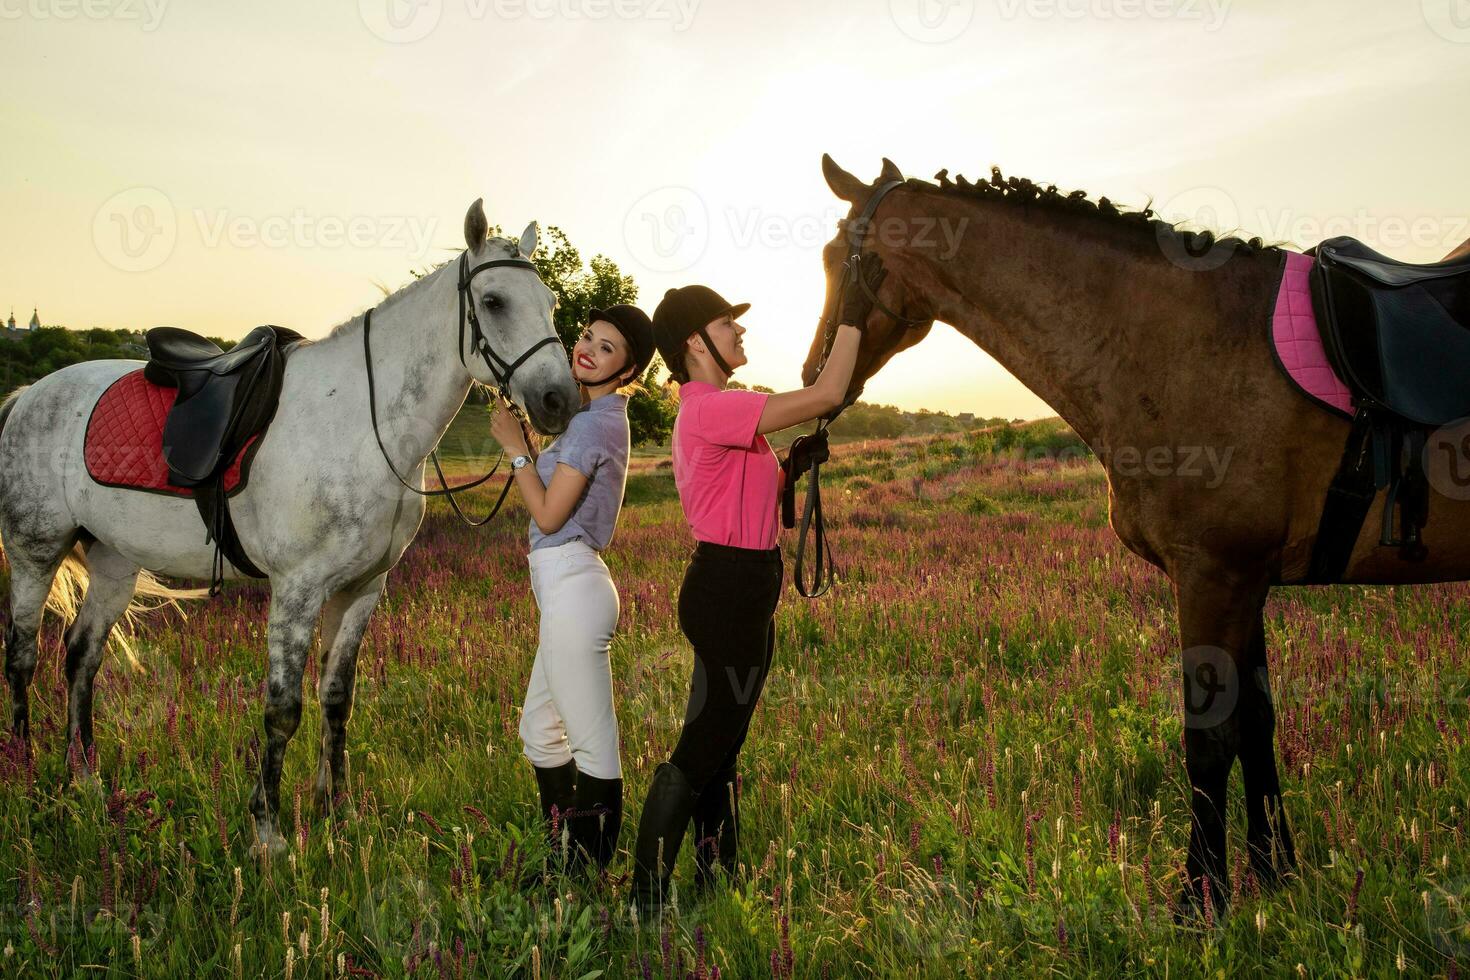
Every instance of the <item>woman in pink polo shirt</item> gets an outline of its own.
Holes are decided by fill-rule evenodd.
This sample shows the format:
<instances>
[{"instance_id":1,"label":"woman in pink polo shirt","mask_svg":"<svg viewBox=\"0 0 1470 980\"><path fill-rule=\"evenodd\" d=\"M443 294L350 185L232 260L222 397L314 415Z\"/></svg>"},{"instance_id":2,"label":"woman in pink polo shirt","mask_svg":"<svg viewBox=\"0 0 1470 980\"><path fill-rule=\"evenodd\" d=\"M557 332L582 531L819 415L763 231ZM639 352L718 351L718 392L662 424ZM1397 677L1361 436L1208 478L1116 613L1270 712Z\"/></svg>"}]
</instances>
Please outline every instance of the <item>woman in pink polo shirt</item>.
<instances>
[{"instance_id":1,"label":"woman in pink polo shirt","mask_svg":"<svg viewBox=\"0 0 1470 980\"><path fill-rule=\"evenodd\" d=\"M679 408L672 436L673 470L683 510L697 544L679 590L679 626L694 648L695 660L684 724L671 758L657 767L642 811L635 851L633 899L644 911L659 905L689 822L694 821L697 890L711 883L717 865L731 872L736 866L738 812L736 762L772 660L775 633L774 616L785 573L778 543L781 471L764 434L820 418L841 405L851 381L860 337L883 273L880 262L864 259L864 283L854 282L844 297L840 327L823 371L811 387L773 394L724 387L735 369L746 363L739 320L750 304L730 305L710 288L696 284L668 291L653 316L655 342L679 390Z\"/></svg>"}]
</instances>

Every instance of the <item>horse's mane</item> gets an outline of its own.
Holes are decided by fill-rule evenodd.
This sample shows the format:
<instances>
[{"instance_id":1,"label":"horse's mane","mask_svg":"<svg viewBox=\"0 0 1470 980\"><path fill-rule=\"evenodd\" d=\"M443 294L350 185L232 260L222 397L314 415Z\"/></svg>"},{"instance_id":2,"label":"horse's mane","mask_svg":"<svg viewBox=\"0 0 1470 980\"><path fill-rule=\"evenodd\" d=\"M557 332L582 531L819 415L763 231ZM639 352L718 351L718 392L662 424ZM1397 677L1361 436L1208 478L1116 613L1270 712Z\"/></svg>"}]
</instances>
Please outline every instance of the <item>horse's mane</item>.
<instances>
[{"instance_id":1,"label":"horse's mane","mask_svg":"<svg viewBox=\"0 0 1470 980\"><path fill-rule=\"evenodd\" d=\"M380 283L379 288L384 292L384 299L374 308L380 310L387 309L423 287L426 281L447 265L457 260L457 257L445 260L413 274L413 280L392 291ZM519 255L519 243L511 238L488 238L486 244L487 249L499 249L505 253L505 257L514 257ZM362 318L363 314L359 313L336 325L321 339L325 340L344 333Z\"/></svg>"},{"instance_id":2,"label":"horse's mane","mask_svg":"<svg viewBox=\"0 0 1470 980\"><path fill-rule=\"evenodd\" d=\"M1121 228L1128 228L1158 241L1171 240L1178 243L1191 254L1198 255L1218 246L1236 249L1245 254L1280 251L1279 245L1266 245L1259 236L1248 240L1229 234L1222 237L1212 230L1184 230L1157 217L1150 204L1139 210L1125 210L1104 196L1093 202L1082 189L1063 194L1053 183L1043 187L1026 178L1003 176L999 168L992 166L990 179L974 183L959 174L951 181L946 168L935 175L941 191L957 195L1029 205L1039 205L1060 213L1102 219Z\"/></svg>"}]
</instances>

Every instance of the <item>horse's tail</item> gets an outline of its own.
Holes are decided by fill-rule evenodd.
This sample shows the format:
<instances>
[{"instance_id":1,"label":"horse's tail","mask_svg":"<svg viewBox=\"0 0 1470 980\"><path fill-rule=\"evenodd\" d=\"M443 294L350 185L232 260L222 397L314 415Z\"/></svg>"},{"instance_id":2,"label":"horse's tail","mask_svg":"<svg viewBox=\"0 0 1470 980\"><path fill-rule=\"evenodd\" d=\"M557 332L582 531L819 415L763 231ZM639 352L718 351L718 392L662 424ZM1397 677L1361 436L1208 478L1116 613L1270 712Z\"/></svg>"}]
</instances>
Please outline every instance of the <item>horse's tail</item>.
<instances>
[{"instance_id":1,"label":"horse's tail","mask_svg":"<svg viewBox=\"0 0 1470 980\"><path fill-rule=\"evenodd\" d=\"M177 589L168 587L145 570L140 572L132 601L113 628L112 636L129 664L135 671L143 669L137 656L133 631L139 615L171 604L184 616L179 600L205 597L209 594L205 588ZM80 609L90 578L81 545L76 543L64 558L54 578L44 608L53 613L64 623L72 623ZM28 386L22 386L0 401L0 436L18 398ZM4 541L0 540L0 552Z\"/></svg>"},{"instance_id":2,"label":"horse's tail","mask_svg":"<svg viewBox=\"0 0 1470 980\"><path fill-rule=\"evenodd\" d=\"M132 670L141 671L145 669L137 654L135 632L141 615L169 606L173 606L184 620L188 616L180 604L180 600L204 598L210 594L207 588L172 588L144 569L138 574L132 600L112 628L111 636ZM53 581L45 606L65 623L73 621L79 612L89 581L89 573L81 546L77 543L64 558Z\"/></svg>"},{"instance_id":3,"label":"horse's tail","mask_svg":"<svg viewBox=\"0 0 1470 980\"><path fill-rule=\"evenodd\" d=\"M0 403L0 433L3 433L4 426L16 402L19 398L29 387L28 385L19 387L5 397Z\"/></svg>"}]
</instances>

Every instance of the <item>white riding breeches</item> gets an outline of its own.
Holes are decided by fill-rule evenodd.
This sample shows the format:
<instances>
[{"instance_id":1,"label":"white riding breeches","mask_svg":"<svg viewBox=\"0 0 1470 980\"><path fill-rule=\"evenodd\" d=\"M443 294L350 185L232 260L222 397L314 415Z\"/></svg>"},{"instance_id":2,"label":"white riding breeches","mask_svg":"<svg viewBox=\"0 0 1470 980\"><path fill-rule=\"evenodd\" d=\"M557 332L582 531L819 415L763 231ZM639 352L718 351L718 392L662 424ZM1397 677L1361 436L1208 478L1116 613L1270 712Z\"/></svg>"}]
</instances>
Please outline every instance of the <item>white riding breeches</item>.
<instances>
[{"instance_id":1,"label":"white riding breeches","mask_svg":"<svg viewBox=\"0 0 1470 980\"><path fill-rule=\"evenodd\" d=\"M614 705L609 651L620 613L618 592L599 553L579 539L561 545L533 550L528 555L531 583L540 614L539 641L527 690L520 728L525 755L537 767L557 767L575 759L579 771L601 779L621 779L618 728Z\"/></svg>"}]
</instances>

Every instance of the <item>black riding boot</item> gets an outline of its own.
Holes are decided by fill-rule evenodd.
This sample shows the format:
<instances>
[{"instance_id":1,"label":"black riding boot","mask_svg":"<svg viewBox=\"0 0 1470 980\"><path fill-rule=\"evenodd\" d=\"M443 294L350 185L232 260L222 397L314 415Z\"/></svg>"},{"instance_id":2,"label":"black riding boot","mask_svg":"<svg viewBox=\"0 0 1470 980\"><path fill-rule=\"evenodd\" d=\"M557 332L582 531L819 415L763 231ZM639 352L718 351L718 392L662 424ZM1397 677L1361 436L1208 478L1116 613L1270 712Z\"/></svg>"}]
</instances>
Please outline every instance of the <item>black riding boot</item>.
<instances>
[{"instance_id":1,"label":"black riding boot","mask_svg":"<svg viewBox=\"0 0 1470 980\"><path fill-rule=\"evenodd\" d=\"M559 857L563 854L562 845L563 829L566 824L567 816L576 804L576 788L579 774L574 760L556 767L533 766L537 782L548 841L554 854Z\"/></svg>"},{"instance_id":2,"label":"black riding boot","mask_svg":"<svg viewBox=\"0 0 1470 980\"><path fill-rule=\"evenodd\" d=\"M659 911L663 905L670 876L694 808L695 794L683 772L673 764L665 762L657 767L643 807L634 854L633 900L641 914Z\"/></svg>"},{"instance_id":3,"label":"black riding boot","mask_svg":"<svg viewBox=\"0 0 1470 980\"><path fill-rule=\"evenodd\" d=\"M694 883L697 890L703 890L714 882L717 865L733 876L737 866L738 830L739 813L738 802L738 780L734 767L716 773L708 785L700 794L693 813L696 870Z\"/></svg>"},{"instance_id":4,"label":"black riding boot","mask_svg":"<svg viewBox=\"0 0 1470 980\"><path fill-rule=\"evenodd\" d=\"M574 815L571 820L571 842L579 853L584 852L596 865L599 870L605 869L615 853L622 820L622 779L600 779L581 772L577 778Z\"/></svg>"}]
</instances>

